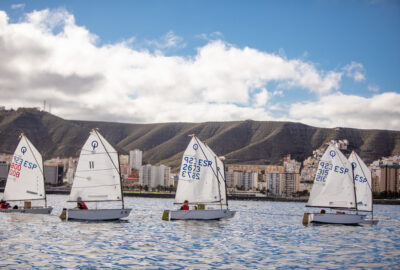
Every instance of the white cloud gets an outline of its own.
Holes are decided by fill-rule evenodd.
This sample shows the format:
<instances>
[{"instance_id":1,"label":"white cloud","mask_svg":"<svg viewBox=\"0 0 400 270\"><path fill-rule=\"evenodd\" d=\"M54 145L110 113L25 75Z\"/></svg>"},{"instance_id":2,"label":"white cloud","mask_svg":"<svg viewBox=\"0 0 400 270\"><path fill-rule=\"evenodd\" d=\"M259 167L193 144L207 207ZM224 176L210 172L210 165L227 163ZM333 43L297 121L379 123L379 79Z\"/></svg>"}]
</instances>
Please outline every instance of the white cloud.
<instances>
[{"instance_id":1,"label":"white cloud","mask_svg":"<svg viewBox=\"0 0 400 270\"><path fill-rule=\"evenodd\" d=\"M293 104L290 109L290 116L298 121L316 126L333 127L350 127L374 129L385 129L400 130L400 93L389 92L381 94L375 95L369 98L339 93L324 96L317 101Z\"/></svg>"},{"instance_id":2,"label":"white cloud","mask_svg":"<svg viewBox=\"0 0 400 270\"><path fill-rule=\"evenodd\" d=\"M25 5L26 4L21 4L23 3L19 4L13 4L11 5L11 9L24 9Z\"/></svg>"},{"instance_id":3,"label":"white cloud","mask_svg":"<svg viewBox=\"0 0 400 270\"><path fill-rule=\"evenodd\" d=\"M368 85L368 90L372 91L373 92L379 92L380 90L379 86L375 85Z\"/></svg>"},{"instance_id":4,"label":"white cloud","mask_svg":"<svg viewBox=\"0 0 400 270\"><path fill-rule=\"evenodd\" d=\"M203 33L195 36L198 38L208 41L219 39L223 38L223 34L221 32L215 31L217 32L213 32L209 34Z\"/></svg>"},{"instance_id":5,"label":"white cloud","mask_svg":"<svg viewBox=\"0 0 400 270\"><path fill-rule=\"evenodd\" d=\"M257 93L253 95L254 102L254 106L258 108L259 107L264 107L267 103L270 96L269 92L264 88L262 90Z\"/></svg>"},{"instance_id":6,"label":"white cloud","mask_svg":"<svg viewBox=\"0 0 400 270\"><path fill-rule=\"evenodd\" d=\"M356 82L364 81L365 79L365 73L363 65L360 63L359 63L352 61L352 62L344 67L343 68L344 71L346 76L353 78Z\"/></svg>"},{"instance_id":7,"label":"white cloud","mask_svg":"<svg viewBox=\"0 0 400 270\"><path fill-rule=\"evenodd\" d=\"M154 40L146 42L148 46L152 47L154 46L155 48L160 50L174 48L182 48L186 47L186 43L184 43L183 38L175 34L174 31L171 30L163 36L158 40Z\"/></svg>"},{"instance_id":8,"label":"white cloud","mask_svg":"<svg viewBox=\"0 0 400 270\"><path fill-rule=\"evenodd\" d=\"M213 40L198 48L195 56L166 56L162 53L143 49L133 49L136 38L114 44L98 45L98 37L84 27L76 25L74 16L63 9L52 10L47 9L26 14L25 20L15 23L9 23L6 12L0 11L0 60L0 94L2 98L2 104L8 107L29 106L38 107L45 100L52 105L52 112L70 119L119 121L132 122L155 122L186 121L197 122L218 120L222 121L252 119L257 120L278 120L271 116L269 108L274 108L274 104L270 104L272 97L284 97L283 91L307 91L318 96L339 89L342 72L318 70L314 64L296 59L289 59L273 54L246 47L239 48L220 40ZM184 40L170 31L156 43L160 48L171 48L183 46ZM266 90L269 83L276 85L279 90ZM275 108L284 108L284 105L276 105ZM288 119L285 115L279 119ZM306 115L298 119L310 117ZM219 32L212 35L219 36Z\"/></svg>"}]
</instances>

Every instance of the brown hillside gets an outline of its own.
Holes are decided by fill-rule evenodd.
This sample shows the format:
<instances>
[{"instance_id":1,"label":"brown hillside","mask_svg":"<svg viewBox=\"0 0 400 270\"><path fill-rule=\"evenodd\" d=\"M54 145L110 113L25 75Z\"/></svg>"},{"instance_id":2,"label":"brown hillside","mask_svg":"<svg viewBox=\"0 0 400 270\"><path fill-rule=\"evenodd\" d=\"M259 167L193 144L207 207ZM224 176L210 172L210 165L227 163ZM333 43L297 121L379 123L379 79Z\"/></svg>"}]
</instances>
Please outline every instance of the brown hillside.
<instances>
[{"instance_id":1,"label":"brown hillside","mask_svg":"<svg viewBox=\"0 0 400 270\"><path fill-rule=\"evenodd\" d=\"M384 130L364 130L348 128L336 128L332 129L311 127L300 123L282 122L250 121L191 123L132 124L88 121L80 121L66 120L45 112L25 108L17 110L0 111L0 152L7 153L12 153L17 145L19 133L24 132L45 158L78 156L80 149L92 128L98 128L105 138L111 142L119 151L126 153L136 148L144 150L144 162L154 164L165 164L177 169L179 165L182 154L191 138L186 135L194 133L205 142L219 155L225 155L227 163L268 164L279 164L283 156L289 153L296 159L300 161L311 155L312 151L331 139L348 139L350 143L350 150L356 150L363 159L368 163L381 157L400 154L400 132Z\"/></svg>"}]
</instances>

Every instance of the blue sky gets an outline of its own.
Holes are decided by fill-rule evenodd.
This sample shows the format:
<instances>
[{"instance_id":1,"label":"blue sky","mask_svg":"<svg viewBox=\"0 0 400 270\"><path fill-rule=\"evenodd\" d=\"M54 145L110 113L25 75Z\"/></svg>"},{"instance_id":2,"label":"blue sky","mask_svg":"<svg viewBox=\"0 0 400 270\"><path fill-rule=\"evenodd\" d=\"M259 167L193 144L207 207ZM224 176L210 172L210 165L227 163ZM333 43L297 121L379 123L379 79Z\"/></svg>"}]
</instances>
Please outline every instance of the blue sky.
<instances>
[{"instance_id":1,"label":"blue sky","mask_svg":"<svg viewBox=\"0 0 400 270\"><path fill-rule=\"evenodd\" d=\"M339 126L362 128L400 129L400 72L398 65L400 61L400 1L390 1L174 1L0 1L0 10L4 12L7 23L0 35L6 42L2 52L8 56L28 54L26 58L17 57L10 59L17 65L7 72L28 78L24 84L11 86L0 81L0 92L7 95L13 92L14 87L30 93L24 100L9 99L6 107L41 105L44 98L52 105L52 112L65 118L130 122L225 121L250 119L294 121L316 126L332 127ZM33 48L19 48L22 41L31 40L37 51L46 51L42 66L29 60ZM58 66L63 60L61 55L69 55L68 65ZM86 35L70 34L67 25L79 34L86 30ZM75 102L70 96L72 91L79 100ZM98 68L102 63L109 68L105 69Z\"/></svg>"}]
</instances>

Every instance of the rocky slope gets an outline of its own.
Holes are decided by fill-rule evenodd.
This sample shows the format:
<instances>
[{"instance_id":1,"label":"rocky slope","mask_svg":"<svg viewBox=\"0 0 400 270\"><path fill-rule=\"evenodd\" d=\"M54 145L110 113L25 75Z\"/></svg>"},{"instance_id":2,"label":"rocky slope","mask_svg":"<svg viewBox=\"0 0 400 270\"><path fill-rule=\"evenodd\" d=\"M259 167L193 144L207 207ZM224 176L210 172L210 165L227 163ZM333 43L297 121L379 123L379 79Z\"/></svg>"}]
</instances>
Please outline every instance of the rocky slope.
<instances>
[{"instance_id":1,"label":"rocky slope","mask_svg":"<svg viewBox=\"0 0 400 270\"><path fill-rule=\"evenodd\" d=\"M102 122L66 120L51 114L34 109L23 108L16 111L10 110L0 111L0 153L13 153L18 141L19 133L24 132L45 158L78 156L80 149L92 128L98 128L105 138L109 140L120 152L125 153L136 148L143 150L144 154L143 158L146 163L168 165L174 168L178 168L183 151L191 138L186 135L193 133L208 144L218 155L223 155L227 158L226 163L268 164L278 164L284 155L291 153L292 157L300 161L311 155L312 151L331 139L348 139L350 143L349 150L356 150L363 159L368 163L383 156L388 156L400 153L400 132L385 130L366 130L347 128L319 128L297 123L286 122L252 121L189 123L133 124Z\"/></svg>"}]
</instances>

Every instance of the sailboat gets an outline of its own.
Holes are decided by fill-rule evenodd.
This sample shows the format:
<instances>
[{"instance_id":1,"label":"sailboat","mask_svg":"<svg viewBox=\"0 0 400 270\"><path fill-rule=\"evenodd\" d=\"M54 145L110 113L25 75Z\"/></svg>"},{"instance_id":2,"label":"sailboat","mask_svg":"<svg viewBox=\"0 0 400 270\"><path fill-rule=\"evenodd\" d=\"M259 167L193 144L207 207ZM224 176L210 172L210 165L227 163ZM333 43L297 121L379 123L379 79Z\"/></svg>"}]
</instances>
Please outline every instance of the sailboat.
<instances>
[{"instance_id":1,"label":"sailboat","mask_svg":"<svg viewBox=\"0 0 400 270\"><path fill-rule=\"evenodd\" d=\"M65 220L98 221L115 220L126 217L130 214L131 209L124 208L124 202L122 188L118 153L104 137L94 128L90 134L81 151L73 183L68 202L100 202L121 201L122 207L118 209L92 209L82 210L77 208L71 209L64 208L59 218Z\"/></svg>"},{"instance_id":2,"label":"sailboat","mask_svg":"<svg viewBox=\"0 0 400 270\"><path fill-rule=\"evenodd\" d=\"M351 164L347 159L335 145L330 145L320 159L312 190L306 207L326 208L334 210L357 210L356 197L356 193ZM303 224L314 223L340 224L351 225L356 225L362 223L366 216L357 213L350 213L342 211L332 212L325 212L324 208L320 213L305 213L303 217Z\"/></svg>"},{"instance_id":3,"label":"sailboat","mask_svg":"<svg viewBox=\"0 0 400 270\"><path fill-rule=\"evenodd\" d=\"M192 138L184 153L181 166L178 185L174 204L181 204L188 200L189 210L165 210L162 219L165 220L212 220L217 219L230 218L234 216L236 212L229 210L226 191L226 183L224 165L220 158L206 145L202 142L192 133Z\"/></svg>"},{"instance_id":4,"label":"sailboat","mask_svg":"<svg viewBox=\"0 0 400 270\"><path fill-rule=\"evenodd\" d=\"M371 172L367 166L357 154L356 152L352 151L351 155L350 155L348 160L352 164L354 181L356 193L356 200L357 202L356 207L356 211L371 212L371 219L365 219L362 224L377 224L378 220L373 218L373 204L372 185L372 181Z\"/></svg>"},{"instance_id":5,"label":"sailboat","mask_svg":"<svg viewBox=\"0 0 400 270\"><path fill-rule=\"evenodd\" d=\"M22 133L20 136L20 140L13 156L6 184L4 191L3 200L8 201L24 201L24 207L19 207L15 209L0 209L0 212L13 213L47 214L52 212L53 208L47 206L44 177L42 156L25 135ZM44 206L31 206L31 200L44 200Z\"/></svg>"}]
</instances>

